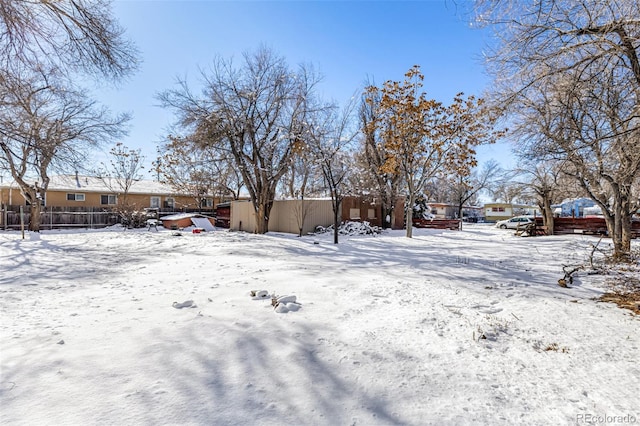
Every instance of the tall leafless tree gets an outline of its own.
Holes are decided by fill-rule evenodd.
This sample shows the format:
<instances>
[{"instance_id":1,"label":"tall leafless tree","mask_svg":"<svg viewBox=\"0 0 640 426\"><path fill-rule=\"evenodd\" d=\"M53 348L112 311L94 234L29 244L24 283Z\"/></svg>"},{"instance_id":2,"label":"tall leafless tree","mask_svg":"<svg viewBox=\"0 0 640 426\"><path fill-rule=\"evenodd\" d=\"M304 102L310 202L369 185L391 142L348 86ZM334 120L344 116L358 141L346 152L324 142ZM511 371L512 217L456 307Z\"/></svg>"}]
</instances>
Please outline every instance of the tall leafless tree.
<instances>
[{"instance_id":1,"label":"tall leafless tree","mask_svg":"<svg viewBox=\"0 0 640 426\"><path fill-rule=\"evenodd\" d=\"M154 164L160 180L170 185L177 193L190 194L197 206L202 207L208 197L217 197L221 200L225 198L237 200L242 186L242 179L227 152L220 150L204 141L190 137L181 137L169 135L166 142L158 149L161 153Z\"/></svg>"},{"instance_id":2,"label":"tall leafless tree","mask_svg":"<svg viewBox=\"0 0 640 426\"><path fill-rule=\"evenodd\" d=\"M352 169L353 142L358 132L353 123L353 113L355 104L352 100L341 110L336 107L323 107L317 108L305 137L310 152L322 174L327 189L331 197L334 223L334 244L338 244L341 205L348 187L349 182L348 177Z\"/></svg>"},{"instance_id":3,"label":"tall leafless tree","mask_svg":"<svg viewBox=\"0 0 640 426\"><path fill-rule=\"evenodd\" d=\"M74 82L87 76L95 77L95 81L107 81L116 82L129 75L136 69L138 64L136 47L124 37L124 31L113 17L110 0L0 0L0 142L1 152L0 163L11 172L31 206L30 230L39 230L40 204L49 182L48 173L50 166L77 165L78 154L102 140L107 140L122 133L125 116L112 118L80 89Z\"/></svg>"},{"instance_id":4,"label":"tall leafless tree","mask_svg":"<svg viewBox=\"0 0 640 426\"><path fill-rule=\"evenodd\" d=\"M201 78L204 88L201 96L194 95L185 80L178 81L178 88L160 93L158 97L164 106L174 110L181 125L206 143L218 146L230 152L242 177L254 208L258 233L267 233L269 217L279 183L289 168L293 157L304 143L303 134L311 112L309 107L318 77L309 67L301 66L296 72L289 68L284 59L269 49L263 47L252 53L244 53L241 67L235 67L232 60L216 59L209 71L202 71Z\"/></svg>"},{"instance_id":5,"label":"tall leafless tree","mask_svg":"<svg viewBox=\"0 0 640 426\"><path fill-rule=\"evenodd\" d=\"M0 80L0 167L9 170L31 208L30 230L39 232L41 206L50 180L49 173L51 168L68 164L83 164L88 149L103 141L122 136L128 116L124 115L112 118L106 108L99 106L82 92L71 89L49 73L26 73L16 77L7 77Z\"/></svg>"},{"instance_id":6,"label":"tall leafless tree","mask_svg":"<svg viewBox=\"0 0 640 426\"><path fill-rule=\"evenodd\" d=\"M497 180L501 174L502 170L498 162L494 160L490 160L483 164L481 170L473 169L469 175L455 175L447 180L449 189L449 201L453 203L456 207L456 213L458 218L462 219L464 206L477 201L479 195L482 191L490 189Z\"/></svg>"},{"instance_id":7,"label":"tall leafless tree","mask_svg":"<svg viewBox=\"0 0 640 426\"><path fill-rule=\"evenodd\" d=\"M535 193L538 207L542 213L543 223L547 230L547 235L553 235L554 229L554 212L551 204L560 202L563 191L563 187L560 181L562 174L562 163L551 161L540 161L534 159L525 164L520 174L523 178L522 187L530 189Z\"/></svg>"},{"instance_id":8,"label":"tall leafless tree","mask_svg":"<svg viewBox=\"0 0 640 426\"><path fill-rule=\"evenodd\" d=\"M124 30L113 17L110 0L0 0L0 68L5 72L13 70L15 65L32 67L54 68L66 72L80 72L116 81L131 74L138 66L138 53L135 47L124 35Z\"/></svg>"},{"instance_id":9,"label":"tall leafless tree","mask_svg":"<svg viewBox=\"0 0 640 426\"><path fill-rule=\"evenodd\" d=\"M124 225L131 227L136 227L143 224L140 222L144 217L144 212L135 203L131 202L129 195L131 189L135 182L142 178L141 172L144 168L143 164L144 158L140 149L131 149L127 147L121 142L117 142L109 151L109 163L102 163L99 172L99 177L105 186L112 192L116 194L116 210L121 218Z\"/></svg>"},{"instance_id":10,"label":"tall leafless tree","mask_svg":"<svg viewBox=\"0 0 640 426\"><path fill-rule=\"evenodd\" d=\"M639 207L637 188L640 175L640 3L635 0L600 1L596 0L533 0L526 2L507 0L502 1L478 0L478 16L481 22L494 24L501 43L489 58L489 66L495 77L496 99L509 113L523 143L531 154L564 162L564 173L572 175L603 211L613 243L616 257L626 257L630 250L630 220Z\"/></svg>"}]
</instances>

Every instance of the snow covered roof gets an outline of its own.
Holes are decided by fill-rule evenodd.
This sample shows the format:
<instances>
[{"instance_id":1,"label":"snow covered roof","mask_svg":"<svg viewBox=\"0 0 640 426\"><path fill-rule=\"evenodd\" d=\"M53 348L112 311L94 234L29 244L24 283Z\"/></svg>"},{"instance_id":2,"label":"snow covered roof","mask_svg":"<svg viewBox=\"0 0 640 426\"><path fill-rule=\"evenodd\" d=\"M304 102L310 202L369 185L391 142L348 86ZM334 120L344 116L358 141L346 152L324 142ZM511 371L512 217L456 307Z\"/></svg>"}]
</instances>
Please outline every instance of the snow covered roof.
<instances>
[{"instance_id":1,"label":"snow covered roof","mask_svg":"<svg viewBox=\"0 0 640 426\"><path fill-rule=\"evenodd\" d=\"M51 177L48 189L50 191L66 191L89 192L117 192L120 187L115 178L102 178L90 176L77 175L57 175ZM176 191L169 185L157 181L149 180L136 180L129 190L129 194L150 194L167 195L176 194ZM0 183L0 187L18 187L14 180L4 183Z\"/></svg>"},{"instance_id":2,"label":"snow covered roof","mask_svg":"<svg viewBox=\"0 0 640 426\"><path fill-rule=\"evenodd\" d=\"M192 213L179 213L177 214L169 215L160 217L159 219L162 220L172 221L177 220L188 218L208 218L211 216L202 215L204 214Z\"/></svg>"},{"instance_id":3,"label":"snow covered roof","mask_svg":"<svg viewBox=\"0 0 640 426\"><path fill-rule=\"evenodd\" d=\"M84 176L66 175L52 176L49 186L49 190L80 190L88 192L103 192L110 189L120 188L116 178L111 178L107 177L103 178ZM157 181L149 180L138 180L133 182L128 192L132 194L170 194L175 193L171 186Z\"/></svg>"}]
</instances>

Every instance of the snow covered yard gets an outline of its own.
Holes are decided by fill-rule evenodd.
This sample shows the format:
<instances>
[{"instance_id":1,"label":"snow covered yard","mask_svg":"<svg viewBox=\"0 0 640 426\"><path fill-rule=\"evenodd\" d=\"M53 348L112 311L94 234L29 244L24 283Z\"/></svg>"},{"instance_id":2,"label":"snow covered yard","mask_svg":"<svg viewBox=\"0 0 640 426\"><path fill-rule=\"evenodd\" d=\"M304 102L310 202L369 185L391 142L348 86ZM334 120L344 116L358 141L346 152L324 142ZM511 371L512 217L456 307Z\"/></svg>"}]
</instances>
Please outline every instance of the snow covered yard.
<instances>
[{"instance_id":1,"label":"snow covered yard","mask_svg":"<svg viewBox=\"0 0 640 426\"><path fill-rule=\"evenodd\" d=\"M339 245L330 244L331 234L301 238L279 234L257 235L219 231L173 237L171 231L122 231L44 232L39 239L20 240L20 233L0 233L0 425L172 424L217 425L344 425L579 424L606 416L640 420L640 318L614 305L592 300L604 291L601 277L579 273L570 289L561 288L562 264L584 262L597 239L579 235L527 238L487 226L466 225L463 231L416 230L414 239L405 239L401 230L374 236L342 237ZM284 314L276 313L268 300L251 300L250 290L265 290L274 295L296 295L302 309ZM171 305L192 299L195 306L177 309Z\"/></svg>"}]
</instances>

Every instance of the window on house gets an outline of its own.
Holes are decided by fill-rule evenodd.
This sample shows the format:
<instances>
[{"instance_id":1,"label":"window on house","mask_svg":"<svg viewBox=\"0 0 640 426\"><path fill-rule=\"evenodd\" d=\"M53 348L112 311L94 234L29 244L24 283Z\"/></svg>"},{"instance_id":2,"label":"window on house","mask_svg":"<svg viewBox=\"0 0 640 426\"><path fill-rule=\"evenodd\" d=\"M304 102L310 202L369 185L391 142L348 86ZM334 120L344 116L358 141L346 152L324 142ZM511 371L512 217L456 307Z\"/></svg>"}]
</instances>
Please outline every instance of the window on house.
<instances>
[{"instance_id":1,"label":"window on house","mask_svg":"<svg viewBox=\"0 0 640 426\"><path fill-rule=\"evenodd\" d=\"M160 197L155 196L151 196L153 197L150 197L150 207L153 208L160 208Z\"/></svg>"},{"instance_id":2,"label":"window on house","mask_svg":"<svg viewBox=\"0 0 640 426\"><path fill-rule=\"evenodd\" d=\"M101 205L115 205L117 200L116 195L101 195Z\"/></svg>"},{"instance_id":3,"label":"window on house","mask_svg":"<svg viewBox=\"0 0 640 426\"><path fill-rule=\"evenodd\" d=\"M212 208L213 206L213 199L209 198L208 198L204 200L204 207L208 208Z\"/></svg>"},{"instance_id":4,"label":"window on house","mask_svg":"<svg viewBox=\"0 0 640 426\"><path fill-rule=\"evenodd\" d=\"M368 209L368 219L374 219L376 218L375 209Z\"/></svg>"},{"instance_id":5,"label":"window on house","mask_svg":"<svg viewBox=\"0 0 640 426\"><path fill-rule=\"evenodd\" d=\"M492 207L491 211L494 212L505 212L505 208L503 207Z\"/></svg>"},{"instance_id":6,"label":"window on house","mask_svg":"<svg viewBox=\"0 0 640 426\"><path fill-rule=\"evenodd\" d=\"M170 208L174 208L175 206L175 199L171 197L167 197L165 200L164 205L165 203L165 207Z\"/></svg>"},{"instance_id":7,"label":"window on house","mask_svg":"<svg viewBox=\"0 0 640 426\"><path fill-rule=\"evenodd\" d=\"M79 193L67 193L66 196L68 201L85 201L85 194Z\"/></svg>"},{"instance_id":8,"label":"window on house","mask_svg":"<svg viewBox=\"0 0 640 426\"><path fill-rule=\"evenodd\" d=\"M360 220L361 219L360 214L360 209L354 208L350 208L350 213L349 215L350 219L356 220Z\"/></svg>"}]
</instances>

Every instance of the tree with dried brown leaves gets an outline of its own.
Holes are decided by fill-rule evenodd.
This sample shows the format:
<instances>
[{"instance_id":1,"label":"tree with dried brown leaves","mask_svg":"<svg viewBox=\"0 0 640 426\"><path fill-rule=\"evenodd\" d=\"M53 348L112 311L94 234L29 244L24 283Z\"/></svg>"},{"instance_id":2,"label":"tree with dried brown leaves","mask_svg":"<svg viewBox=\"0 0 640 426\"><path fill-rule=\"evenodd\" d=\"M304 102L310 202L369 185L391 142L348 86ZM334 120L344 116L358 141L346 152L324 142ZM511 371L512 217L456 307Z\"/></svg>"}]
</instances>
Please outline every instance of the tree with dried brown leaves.
<instances>
[{"instance_id":1,"label":"tree with dried brown leaves","mask_svg":"<svg viewBox=\"0 0 640 426\"><path fill-rule=\"evenodd\" d=\"M417 195L422 191L428 181L439 175L456 174L466 176L476 164L475 147L482 144L493 142L504 133L493 129L497 117L490 109L486 108L483 100L471 96L465 99L462 94L458 94L449 106L428 98L422 90L424 77L418 66L414 66L405 75L405 81L388 81L380 88L369 86L366 91L371 94L367 99L374 99L380 93L380 115L375 125L380 131L386 150L389 154L382 166L382 172L394 172L399 170L402 176L407 198L407 203L405 224L407 237L412 237L413 205Z\"/></svg>"},{"instance_id":2,"label":"tree with dried brown leaves","mask_svg":"<svg viewBox=\"0 0 640 426\"><path fill-rule=\"evenodd\" d=\"M392 154L388 149L391 144L385 143L384 138L389 135L382 132L378 124L382 118L382 112L380 102L381 95L380 90L371 89L364 92L359 111L359 115L362 139L360 150L356 154L355 159L364 172L364 176L360 177L364 182L355 182L361 194L367 194L373 192L374 197L378 199L381 206L382 228L393 228L399 225L395 223L395 215L393 214L400 190L402 178L398 163L395 168L385 167L388 159ZM368 84L367 87L374 88L374 84Z\"/></svg>"}]
</instances>

